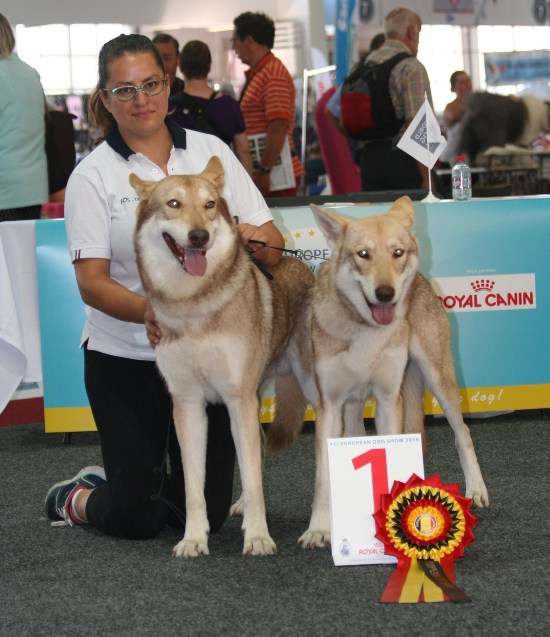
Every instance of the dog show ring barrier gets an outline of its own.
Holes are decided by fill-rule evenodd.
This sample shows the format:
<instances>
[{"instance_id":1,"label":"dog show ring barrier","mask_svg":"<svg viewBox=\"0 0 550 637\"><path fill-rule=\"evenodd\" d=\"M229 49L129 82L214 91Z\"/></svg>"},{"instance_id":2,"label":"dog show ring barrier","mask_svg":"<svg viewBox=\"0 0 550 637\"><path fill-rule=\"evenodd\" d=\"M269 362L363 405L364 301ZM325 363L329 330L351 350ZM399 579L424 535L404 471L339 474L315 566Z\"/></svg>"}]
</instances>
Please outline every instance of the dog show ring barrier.
<instances>
[{"instance_id":1,"label":"dog show ring barrier","mask_svg":"<svg viewBox=\"0 0 550 637\"><path fill-rule=\"evenodd\" d=\"M432 284L447 311L451 328L454 363L464 414L495 412L550 407L550 342L547 336L550 319L550 261L547 257L546 242L550 232L549 196L498 199L482 199L465 202L415 203L416 232L420 247L420 270ZM6 222L0 225L11 232L21 227L27 237L25 250L10 251L0 242L0 256L6 264L7 284L2 286L0 307L12 309L9 318L25 318L10 328L0 322L0 352L13 351L0 359L0 378L11 378L12 385L3 384L4 393L32 380L35 385L43 382L45 432L89 431L95 428L83 383L83 358L79 343L84 321L84 306L80 298L66 244L65 226L62 220L41 220L36 222ZM299 256L316 272L330 252L308 206L272 208L276 223L284 235L287 247L298 251ZM324 204L333 212L352 218L386 212L391 204L376 203L367 205L333 202ZM271 422L274 409L272 393L268 390L262 400L261 422ZM432 395L425 395L425 414L442 413ZM21 308L17 286L22 271L26 278L25 298ZM374 404L369 399L365 407L365 418L374 415ZM2 396L0 388L0 412L11 397ZM28 224L34 224L36 248L32 240ZM16 267L13 258L28 260ZM36 268L37 285L27 285L35 275ZM315 419L311 408L305 419ZM16 331L20 337L16 342L12 337ZM10 287L10 274L16 274Z\"/></svg>"}]
</instances>

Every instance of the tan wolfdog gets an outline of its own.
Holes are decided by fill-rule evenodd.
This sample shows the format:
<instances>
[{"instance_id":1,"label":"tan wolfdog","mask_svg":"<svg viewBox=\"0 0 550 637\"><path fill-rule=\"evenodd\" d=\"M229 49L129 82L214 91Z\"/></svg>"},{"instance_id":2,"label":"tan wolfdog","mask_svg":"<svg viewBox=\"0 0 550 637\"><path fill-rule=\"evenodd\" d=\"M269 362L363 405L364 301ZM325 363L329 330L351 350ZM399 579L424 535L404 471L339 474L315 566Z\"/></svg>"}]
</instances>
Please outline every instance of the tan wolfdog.
<instances>
[{"instance_id":1,"label":"tan wolfdog","mask_svg":"<svg viewBox=\"0 0 550 637\"><path fill-rule=\"evenodd\" d=\"M276 548L267 528L262 482L262 459L259 417L259 397L262 384L275 378L277 413L269 434L276 440L282 423L281 435L287 445L300 432L307 403L297 380L312 382L310 339L299 331L308 324L303 314L307 308L314 277L308 267L295 257L283 257L277 266L269 269L274 279L269 280L256 266L242 244L226 202L220 195L224 178L222 163L214 156L199 175L170 176L159 182L143 182L133 174L130 180L140 197L135 234L135 245L140 276L163 333L155 358L173 399L175 424L182 455L186 493L186 525L183 539L173 549L177 557L190 557L208 553L208 525L204 495L207 429L205 406L207 402L224 402L229 411L243 487L242 506L245 554L266 555L274 553Z\"/></svg>"},{"instance_id":2,"label":"tan wolfdog","mask_svg":"<svg viewBox=\"0 0 550 637\"><path fill-rule=\"evenodd\" d=\"M321 267L315 285L311 310L311 325L315 372L319 395L316 411L316 480L312 515L309 527L299 540L303 547L327 546L330 539L327 438L365 434L362 413L367 396L376 397L376 430L379 435L398 434L404 432L424 432L423 395L425 386L436 396L455 434L455 440L466 482L466 494L478 506L488 506L489 500L468 428L463 421L451 353L449 324L445 312L430 285L419 272L418 245L414 233L414 207L409 197L400 197L386 214L351 220L312 206L315 218L332 250L332 259Z\"/></svg>"}]
</instances>

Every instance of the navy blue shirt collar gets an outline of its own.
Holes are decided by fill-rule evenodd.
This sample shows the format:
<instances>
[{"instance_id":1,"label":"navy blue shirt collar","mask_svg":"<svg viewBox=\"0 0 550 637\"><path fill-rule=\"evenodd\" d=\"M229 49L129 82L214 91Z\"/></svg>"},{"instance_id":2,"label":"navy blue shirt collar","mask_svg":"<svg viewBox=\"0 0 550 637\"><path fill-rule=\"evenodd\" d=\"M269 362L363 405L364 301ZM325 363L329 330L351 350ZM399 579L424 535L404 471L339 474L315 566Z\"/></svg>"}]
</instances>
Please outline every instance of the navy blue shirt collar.
<instances>
[{"instance_id":1,"label":"navy blue shirt collar","mask_svg":"<svg viewBox=\"0 0 550 637\"><path fill-rule=\"evenodd\" d=\"M120 134L117 123L113 121L108 131L106 138L107 144L117 153L127 160L135 153L126 143ZM170 117L166 117L165 122L171 135L173 142L175 148L186 149L186 131L178 125Z\"/></svg>"}]
</instances>

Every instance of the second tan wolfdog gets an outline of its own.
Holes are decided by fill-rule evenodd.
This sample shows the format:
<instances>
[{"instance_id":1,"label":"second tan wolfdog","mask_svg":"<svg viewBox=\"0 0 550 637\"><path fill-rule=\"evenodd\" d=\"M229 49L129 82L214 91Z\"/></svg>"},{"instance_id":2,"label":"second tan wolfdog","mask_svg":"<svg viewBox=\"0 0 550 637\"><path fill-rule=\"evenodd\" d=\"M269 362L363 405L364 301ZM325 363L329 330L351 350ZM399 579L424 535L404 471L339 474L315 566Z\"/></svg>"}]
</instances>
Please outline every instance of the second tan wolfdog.
<instances>
[{"instance_id":1,"label":"second tan wolfdog","mask_svg":"<svg viewBox=\"0 0 550 637\"><path fill-rule=\"evenodd\" d=\"M455 440L466 483L466 494L478 506L488 506L489 500L469 431L463 420L452 360L449 323L444 310L428 282L419 272L418 245L414 233L414 207L409 197L400 197L386 214L351 220L312 206L315 218L332 250L332 259L320 268L314 289L311 310L311 334L319 399L316 409L316 475L313 508L309 529L299 538L303 547L327 546L330 542L328 467L327 438L365 434L362 415L365 400L369 395L376 398L376 431L382 435L424 431L423 396L425 386L436 396L455 434Z\"/></svg>"}]
</instances>

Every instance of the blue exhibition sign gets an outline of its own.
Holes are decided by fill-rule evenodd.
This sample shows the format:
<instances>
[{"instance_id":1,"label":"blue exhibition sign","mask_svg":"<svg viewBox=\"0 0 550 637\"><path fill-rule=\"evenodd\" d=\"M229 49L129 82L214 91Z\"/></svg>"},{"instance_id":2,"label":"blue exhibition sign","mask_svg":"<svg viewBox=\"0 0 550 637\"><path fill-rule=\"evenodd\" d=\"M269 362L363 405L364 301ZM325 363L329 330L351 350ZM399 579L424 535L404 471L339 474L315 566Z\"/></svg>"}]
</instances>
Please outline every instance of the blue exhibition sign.
<instances>
[{"instance_id":1,"label":"blue exhibition sign","mask_svg":"<svg viewBox=\"0 0 550 637\"><path fill-rule=\"evenodd\" d=\"M492 86L526 83L534 81L550 79L550 51L533 51L529 52L497 53L485 53L484 58L487 85Z\"/></svg>"}]
</instances>

